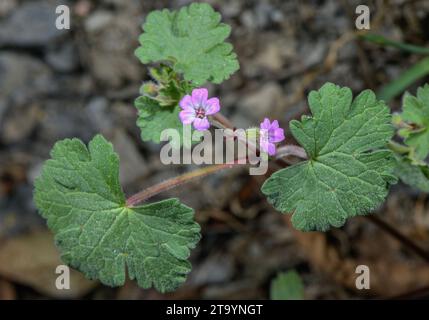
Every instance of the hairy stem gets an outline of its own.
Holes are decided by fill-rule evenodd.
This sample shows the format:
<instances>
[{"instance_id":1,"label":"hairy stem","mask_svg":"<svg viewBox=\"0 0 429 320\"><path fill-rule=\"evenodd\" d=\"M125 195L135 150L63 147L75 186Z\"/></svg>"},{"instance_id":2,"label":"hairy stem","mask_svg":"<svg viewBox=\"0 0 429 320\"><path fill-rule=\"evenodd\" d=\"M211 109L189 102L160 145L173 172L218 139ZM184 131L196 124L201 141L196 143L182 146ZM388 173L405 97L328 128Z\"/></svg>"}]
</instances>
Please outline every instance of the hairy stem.
<instances>
[{"instance_id":1,"label":"hairy stem","mask_svg":"<svg viewBox=\"0 0 429 320\"><path fill-rule=\"evenodd\" d=\"M134 195L127 199L126 204L127 207L132 207L162 192L184 184L197 178L201 178L225 169L231 168L237 163L238 159L232 164L222 164L209 166L165 181L144 190ZM429 262L429 253L420 247L392 226L373 216L366 216L368 220L378 226L384 231L396 239L409 248L423 259ZM291 155L303 159L309 159L304 149L298 146L290 145L285 145L278 148L276 154L276 163L282 167L286 164L281 162L286 157ZM219 113L212 115L213 125L225 129L230 129L234 130L234 125L224 116ZM400 153L405 153L409 151L407 147L399 144L391 140L388 145L391 150Z\"/></svg>"},{"instance_id":2,"label":"hairy stem","mask_svg":"<svg viewBox=\"0 0 429 320\"><path fill-rule=\"evenodd\" d=\"M246 136L242 136L241 134L235 134L234 131L235 127L233 125L226 117L219 113L216 113L212 118L211 123L216 127L222 129L228 129L232 130L232 132L230 136L231 137L242 143L249 149L257 154L261 153L260 152L259 148L254 144L249 142Z\"/></svg>"},{"instance_id":3,"label":"hairy stem","mask_svg":"<svg viewBox=\"0 0 429 320\"><path fill-rule=\"evenodd\" d=\"M301 147L293 145L286 145L279 147L276 152L276 157L277 159L282 158L288 156L295 156L302 159L308 159L308 157L304 149Z\"/></svg>"},{"instance_id":4,"label":"hairy stem","mask_svg":"<svg viewBox=\"0 0 429 320\"><path fill-rule=\"evenodd\" d=\"M221 164L209 166L190 172L184 174L167 180L143 190L127 199L126 204L127 207L133 207L142 202L162 192L166 191L170 189L184 184L193 180L197 178L201 178L214 173L226 169L231 168L238 163L235 162L233 163Z\"/></svg>"},{"instance_id":5,"label":"hairy stem","mask_svg":"<svg viewBox=\"0 0 429 320\"><path fill-rule=\"evenodd\" d=\"M172 178L150 187L139 192L127 199L126 204L127 207L132 207L158 194L191 181L197 178L201 178L225 169L231 168L235 165L240 163L240 158L231 163L221 164L209 166ZM287 145L278 149L284 156L289 155L294 155L304 159L308 158L305 152L301 147L291 145ZM233 124L225 117L219 113L217 113L212 118L213 124L221 128L234 130ZM257 153L259 153L259 148L247 142L247 139L243 139L240 135L235 136L240 142L245 143L248 148ZM278 158L282 157L280 154Z\"/></svg>"},{"instance_id":6,"label":"hairy stem","mask_svg":"<svg viewBox=\"0 0 429 320\"><path fill-rule=\"evenodd\" d=\"M411 148L396 142L392 140L390 142L389 140L388 146L390 149L396 153L401 154L406 154L410 152Z\"/></svg>"},{"instance_id":7,"label":"hairy stem","mask_svg":"<svg viewBox=\"0 0 429 320\"><path fill-rule=\"evenodd\" d=\"M234 126L231 121L224 116L219 112L215 114L211 117L216 121L218 122L225 128L232 129L233 131L234 127Z\"/></svg>"}]
</instances>

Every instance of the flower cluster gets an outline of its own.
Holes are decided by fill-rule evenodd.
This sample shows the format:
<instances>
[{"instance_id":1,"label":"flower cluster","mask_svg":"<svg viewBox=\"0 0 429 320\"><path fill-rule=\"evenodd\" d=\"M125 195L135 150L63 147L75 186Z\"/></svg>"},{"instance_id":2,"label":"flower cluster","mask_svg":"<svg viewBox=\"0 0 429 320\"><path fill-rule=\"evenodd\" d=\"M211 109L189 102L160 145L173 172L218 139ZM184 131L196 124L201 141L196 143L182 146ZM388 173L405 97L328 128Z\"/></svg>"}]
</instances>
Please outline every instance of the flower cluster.
<instances>
[{"instance_id":1,"label":"flower cluster","mask_svg":"<svg viewBox=\"0 0 429 320\"><path fill-rule=\"evenodd\" d=\"M179 114L179 118L183 124L192 124L195 129L199 131L207 130L210 126L210 123L207 116L215 114L220 111L220 103L218 97L208 98L208 92L206 88L199 88L193 90L191 95L185 95L181 100L179 104L180 108L182 109ZM272 122L267 117L260 125L259 131L260 141L260 149L272 156L276 154L276 144L284 140L284 130L280 128L277 119Z\"/></svg>"}]
</instances>

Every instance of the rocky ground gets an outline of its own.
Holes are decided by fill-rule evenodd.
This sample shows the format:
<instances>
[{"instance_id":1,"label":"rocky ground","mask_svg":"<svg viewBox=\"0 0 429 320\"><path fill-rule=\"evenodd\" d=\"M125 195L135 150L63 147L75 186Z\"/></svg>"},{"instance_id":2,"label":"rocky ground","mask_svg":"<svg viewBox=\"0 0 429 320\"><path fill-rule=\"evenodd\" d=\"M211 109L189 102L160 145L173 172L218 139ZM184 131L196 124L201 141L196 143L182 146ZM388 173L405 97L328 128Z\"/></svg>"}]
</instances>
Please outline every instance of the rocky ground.
<instances>
[{"instance_id":1,"label":"rocky ground","mask_svg":"<svg viewBox=\"0 0 429 320\"><path fill-rule=\"evenodd\" d=\"M377 220L360 217L352 219L343 227L326 233L298 233L289 227L287 219L266 203L258 190L263 179L248 176L245 170L229 171L191 184L184 190L172 191L162 195L176 195L197 211L196 217L202 228L203 238L191 258L193 270L185 284L176 293L161 295L152 290L141 290L131 281L121 288L112 289L84 279L77 273L73 273L72 290L63 293L54 289L55 267L59 264L58 255L44 221L38 214L32 200L33 182L55 141L68 137L78 137L87 142L99 131L112 141L121 159L121 181L128 194L154 183L194 168L183 166L164 167L159 160L159 147L140 140L133 103L143 80L147 79L147 71L134 56L141 24L149 11L166 7L176 9L190 1L102 0L95 1L1 0L0 8L0 299L69 297L103 299L192 298L196 299L267 298L271 279L280 271L296 269L304 280L306 299L411 297L415 290L429 286L429 265L403 242L412 241L429 250L429 209L427 196L401 184L393 188L385 205L376 212L378 218L389 223L393 231ZM224 21L232 26L231 40L239 57L241 68L231 79L218 86L210 86L211 92L221 98L224 113L239 127L245 128L259 123L265 115L278 119L284 128L291 119L307 112L306 93L328 81L348 86L356 93L365 88L377 89L397 76L420 57L397 50L360 42L349 36L354 32L354 10L359 1L207 0L222 14ZM371 1L371 30L402 41L426 46L429 39L429 1L394 0L386 2ZM56 5L69 4L73 14L71 30L57 30L54 26ZM354 285L355 267L364 263L371 268L371 290L357 291ZM391 235L399 231L407 239L400 241ZM429 297L429 290L420 290L419 295ZM400 99L390 104L396 108Z\"/></svg>"}]
</instances>

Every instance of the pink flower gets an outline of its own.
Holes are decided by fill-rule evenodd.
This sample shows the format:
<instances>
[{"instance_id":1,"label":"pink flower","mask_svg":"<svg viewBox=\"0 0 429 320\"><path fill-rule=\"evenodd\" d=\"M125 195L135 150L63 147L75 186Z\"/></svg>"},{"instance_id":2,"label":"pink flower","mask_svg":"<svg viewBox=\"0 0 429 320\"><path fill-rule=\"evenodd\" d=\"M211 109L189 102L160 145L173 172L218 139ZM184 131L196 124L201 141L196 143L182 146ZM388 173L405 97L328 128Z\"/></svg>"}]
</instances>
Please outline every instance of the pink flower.
<instances>
[{"instance_id":1,"label":"pink flower","mask_svg":"<svg viewBox=\"0 0 429 320\"><path fill-rule=\"evenodd\" d=\"M277 120L274 120L271 124L269 119L265 118L263 122L260 125L260 147L262 151L267 152L271 156L275 155L276 149L275 143L280 142L285 139L284 134L284 129L280 128Z\"/></svg>"},{"instance_id":2,"label":"pink flower","mask_svg":"<svg viewBox=\"0 0 429 320\"><path fill-rule=\"evenodd\" d=\"M220 106L219 99L215 97L208 99L208 92L206 88L200 88L192 90L192 95L185 95L180 101L179 105L182 109L179 114L179 118L183 124L191 124L192 122L194 128L199 131L203 131L209 128L210 124L207 118L208 115L212 115L220 111Z\"/></svg>"}]
</instances>

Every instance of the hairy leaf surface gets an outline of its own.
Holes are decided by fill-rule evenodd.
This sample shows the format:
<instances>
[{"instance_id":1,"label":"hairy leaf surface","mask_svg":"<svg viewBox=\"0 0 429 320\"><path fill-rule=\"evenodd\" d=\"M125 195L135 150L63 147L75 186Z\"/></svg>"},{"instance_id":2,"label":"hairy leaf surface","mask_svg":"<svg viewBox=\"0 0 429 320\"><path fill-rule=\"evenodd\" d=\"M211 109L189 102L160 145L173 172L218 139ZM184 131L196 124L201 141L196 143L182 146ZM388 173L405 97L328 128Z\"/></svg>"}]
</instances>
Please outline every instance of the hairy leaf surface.
<instances>
[{"instance_id":1,"label":"hairy leaf surface","mask_svg":"<svg viewBox=\"0 0 429 320\"><path fill-rule=\"evenodd\" d=\"M387 194L389 184L397 181L393 173L395 163L390 151L384 147L393 135L389 110L382 101L377 101L374 93L369 90L364 91L352 101L352 91L327 82L319 91L312 91L309 95L309 105L313 117L303 116L301 121L291 121L290 128L293 135L306 151L309 159L296 165L277 171L263 184L262 191L274 207L283 212L293 212L292 223L296 228L304 231L317 230L327 230L330 226L339 227L343 225L347 218L368 213L382 203Z\"/></svg>"},{"instance_id":2,"label":"hairy leaf surface","mask_svg":"<svg viewBox=\"0 0 429 320\"><path fill-rule=\"evenodd\" d=\"M191 268L187 258L199 239L199 226L193 221L193 210L182 204L175 198L136 207L127 207L124 194L119 183L119 159L112 146L99 134L86 146L78 139L67 139L56 143L51 153L52 159L46 161L41 175L35 182L35 202L43 217L47 219L49 228L54 232L56 244L59 248L64 262L84 273L89 279L98 279L106 285L119 286L124 284L127 272L131 279L136 279L140 287L147 288L153 286L161 292L173 290L183 282Z\"/></svg>"},{"instance_id":3,"label":"hairy leaf surface","mask_svg":"<svg viewBox=\"0 0 429 320\"><path fill-rule=\"evenodd\" d=\"M220 83L240 68L231 44L223 41L230 35L230 26L220 22L221 18L220 14L214 11L211 6L205 3L195 3L176 11L165 10L152 12L148 15L143 27L144 32L139 39L141 45L136 51L136 55L143 64L161 61L169 61L173 66L175 71L183 74L185 79L191 81L196 85L200 85L207 81L215 83Z\"/></svg>"},{"instance_id":4,"label":"hairy leaf surface","mask_svg":"<svg viewBox=\"0 0 429 320\"><path fill-rule=\"evenodd\" d=\"M304 299L304 286L301 278L297 272L293 270L287 272L279 273L276 277L271 283L270 290L270 296L271 300L300 300Z\"/></svg>"}]
</instances>

